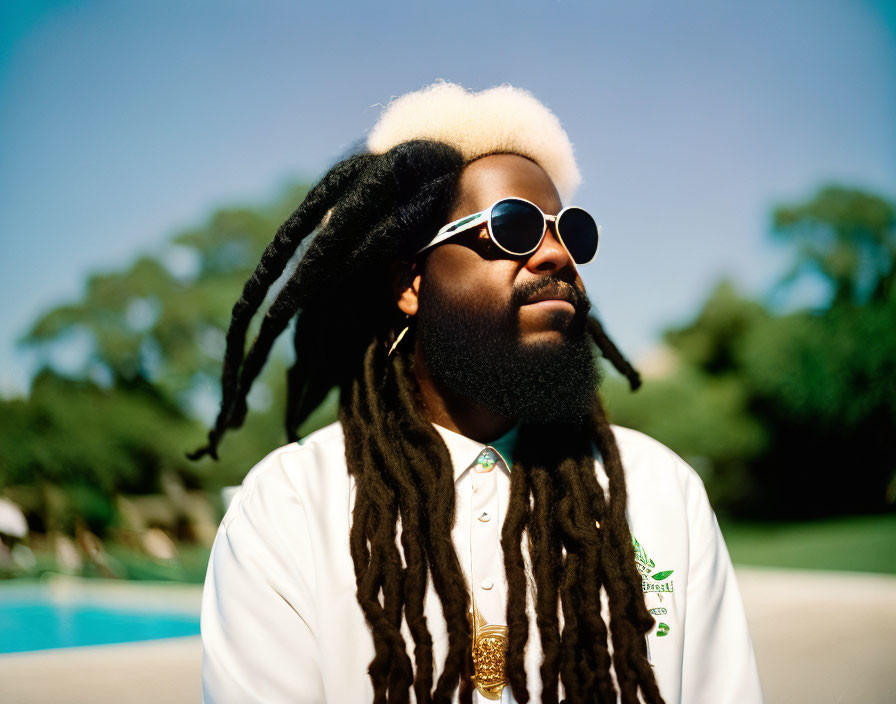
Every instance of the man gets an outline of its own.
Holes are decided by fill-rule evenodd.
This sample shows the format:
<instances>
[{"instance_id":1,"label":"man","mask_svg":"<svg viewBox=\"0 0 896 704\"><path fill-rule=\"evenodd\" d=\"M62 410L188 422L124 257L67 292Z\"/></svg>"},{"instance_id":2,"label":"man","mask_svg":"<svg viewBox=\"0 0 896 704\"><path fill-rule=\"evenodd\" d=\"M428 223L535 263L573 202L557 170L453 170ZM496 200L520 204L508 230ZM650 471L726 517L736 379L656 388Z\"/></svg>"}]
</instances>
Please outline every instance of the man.
<instances>
[{"instance_id":1,"label":"man","mask_svg":"<svg viewBox=\"0 0 896 704\"><path fill-rule=\"evenodd\" d=\"M202 610L203 692L205 702L487 702L758 702L761 698L753 654L728 554L699 479L674 453L637 432L608 426L596 393L599 381L592 343L637 385L637 378L593 317L578 270L596 254L599 231L587 211L562 206L579 181L571 146L557 119L529 94L506 86L475 94L441 82L391 103L368 139L368 150L335 165L278 232L234 308L224 365L222 409L204 452L214 456L223 432L244 422L246 395L277 336L296 315L296 362L289 375L287 429L290 436L333 386L340 388L339 422L271 453L249 473L222 522L209 565ZM242 348L250 319L305 237L318 230L263 320L259 334L246 356Z\"/></svg>"}]
</instances>

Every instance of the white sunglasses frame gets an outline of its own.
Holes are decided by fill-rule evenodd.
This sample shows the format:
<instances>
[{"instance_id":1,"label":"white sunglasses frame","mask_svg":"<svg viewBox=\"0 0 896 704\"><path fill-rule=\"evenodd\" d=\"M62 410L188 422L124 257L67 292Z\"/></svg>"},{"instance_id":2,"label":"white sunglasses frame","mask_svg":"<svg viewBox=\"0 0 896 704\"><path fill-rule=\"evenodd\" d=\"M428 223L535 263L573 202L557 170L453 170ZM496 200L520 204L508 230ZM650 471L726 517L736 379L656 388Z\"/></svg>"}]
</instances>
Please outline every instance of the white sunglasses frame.
<instances>
[{"instance_id":1,"label":"white sunglasses frame","mask_svg":"<svg viewBox=\"0 0 896 704\"><path fill-rule=\"evenodd\" d=\"M462 232L484 224L488 226L489 239L501 250L514 257L520 257L529 255L537 251L544 239L547 229L548 222L556 223L566 210L575 209L588 213L583 208L571 205L564 208L556 216L544 213L537 205L521 197L511 196L499 199L486 209L470 215L465 216L449 223L442 227L431 242L417 251L417 255L431 248ZM519 253L510 251L497 242L492 235L491 217L493 208L497 205L508 200L515 200L524 202L536 208L543 216L543 228L541 236L535 246L527 252ZM575 266L587 264L593 261L599 249L601 237L601 226L595 223L597 229L598 239L594 254L587 262L576 262L555 225L555 233L558 240L567 251Z\"/></svg>"}]
</instances>

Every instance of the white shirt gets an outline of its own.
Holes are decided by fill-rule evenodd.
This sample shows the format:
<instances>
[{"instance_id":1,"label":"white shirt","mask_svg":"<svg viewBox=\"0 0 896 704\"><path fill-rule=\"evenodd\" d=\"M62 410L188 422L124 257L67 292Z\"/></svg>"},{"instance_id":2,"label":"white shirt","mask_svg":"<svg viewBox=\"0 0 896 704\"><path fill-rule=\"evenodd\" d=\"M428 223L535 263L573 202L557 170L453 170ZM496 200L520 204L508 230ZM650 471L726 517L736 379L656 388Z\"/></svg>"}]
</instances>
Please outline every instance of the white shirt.
<instances>
[{"instance_id":1,"label":"white shirt","mask_svg":"<svg viewBox=\"0 0 896 704\"><path fill-rule=\"evenodd\" d=\"M373 701L373 692L367 669L374 654L372 637L356 596L356 583L348 544L355 482L346 469L341 424L335 423L269 454L247 475L221 523L208 566L201 611L203 703L309 703L353 704ZM647 637L649 655L662 696L667 703L750 704L762 701L754 655L731 562L702 483L695 471L665 446L636 431L613 426L628 484L627 520L634 538L646 604L658 623ZM505 624L506 581L499 535L508 502L510 471L500 454L489 447L436 425L447 445L454 469L457 498L453 541L476 605L489 624ZM447 648L447 633L439 600L430 582L424 612L433 641L434 682L439 676ZM541 651L529 582L530 629L525 661L531 701L539 701ZM594 460L598 479L606 489L607 480L599 457ZM413 663L413 641L404 623L407 651ZM495 461L492 469L483 471L490 462L476 464L483 452ZM501 702L515 702L509 687L504 687ZM476 691L473 702L486 704Z\"/></svg>"}]
</instances>

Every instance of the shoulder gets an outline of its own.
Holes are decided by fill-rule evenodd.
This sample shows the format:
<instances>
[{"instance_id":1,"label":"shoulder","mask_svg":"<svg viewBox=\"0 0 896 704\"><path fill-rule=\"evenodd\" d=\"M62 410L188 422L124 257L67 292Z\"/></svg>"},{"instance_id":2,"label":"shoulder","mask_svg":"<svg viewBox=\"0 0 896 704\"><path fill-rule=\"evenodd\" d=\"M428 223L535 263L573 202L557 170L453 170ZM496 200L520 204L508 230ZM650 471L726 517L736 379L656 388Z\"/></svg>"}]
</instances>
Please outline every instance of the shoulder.
<instances>
[{"instance_id":1,"label":"shoulder","mask_svg":"<svg viewBox=\"0 0 896 704\"><path fill-rule=\"evenodd\" d=\"M683 571L683 566L714 562L717 556L727 552L709 499L703 481L696 471L675 452L658 441L635 430L612 426L619 449L626 482L627 499L626 516L633 534L654 560L660 559L676 570L678 586L686 585L688 580L681 581L689 572Z\"/></svg>"},{"instance_id":2,"label":"shoulder","mask_svg":"<svg viewBox=\"0 0 896 704\"><path fill-rule=\"evenodd\" d=\"M341 423L335 422L316 431L299 442L290 443L272 451L251 468L233 496L222 522L225 528L241 517L250 518L263 514L266 522L277 522L285 514L294 514L296 508L305 509L344 487L347 493L348 480L344 456L344 437Z\"/></svg>"},{"instance_id":3,"label":"shoulder","mask_svg":"<svg viewBox=\"0 0 896 704\"><path fill-rule=\"evenodd\" d=\"M686 502L691 509L706 501L706 493L702 479L690 465L671 449L648 435L633 429L611 425L618 446L627 484L631 492L650 487L662 490L670 499L677 494Z\"/></svg>"},{"instance_id":4,"label":"shoulder","mask_svg":"<svg viewBox=\"0 0 896 704\"><path fill-rule=\"evenodd\" d=\"M695 470L676 453L670 448L653 438L639 431L615 425L611 426L620 454L627 475L634 471L638 472L659 473L674 473L678 479L699 478Z\"/></svg>"},{"instance_id":5,"label":"shoulder","mask_svg":"<svg viewBox=\"0 0 896 704\"><path fill-rule=\"evenodd\" d=\"M348 495L341 485L347 483L341 426L334 424L311 435L301 443L291 443L271 451L250 470L236 491L221 523L212 548L206 580L208 599L205 620L212 624L222 601L226 601L235 614L229 617L233 628L251 630L258 621L276 613L278 621L289 622L292 614L314 614L319 571L318 557L330 554L334 536L342 535L336 529L344 502L331 498ZM292 613L281 608L288 603Z\"/></svg>"}]
</instances>

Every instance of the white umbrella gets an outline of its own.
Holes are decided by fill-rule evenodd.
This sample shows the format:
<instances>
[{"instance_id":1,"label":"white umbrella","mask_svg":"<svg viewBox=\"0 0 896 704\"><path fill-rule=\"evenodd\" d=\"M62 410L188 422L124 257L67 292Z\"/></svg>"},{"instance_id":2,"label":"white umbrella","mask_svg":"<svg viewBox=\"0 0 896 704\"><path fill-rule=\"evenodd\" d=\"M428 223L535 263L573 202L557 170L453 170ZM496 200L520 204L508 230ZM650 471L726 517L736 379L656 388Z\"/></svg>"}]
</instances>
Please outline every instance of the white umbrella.
<instances>
[{"instance_id":1,"label":"white umbrella","mask_svg":"<svg viewBox=\"0 0 896 704\"><path fill-rule=\"evenodd\" d=\"M24 515L17 505L6 499L0 498L0 532L18 538L23 538L27 535L28 531L27 523Z\"/></svg>"}]
</instances>

